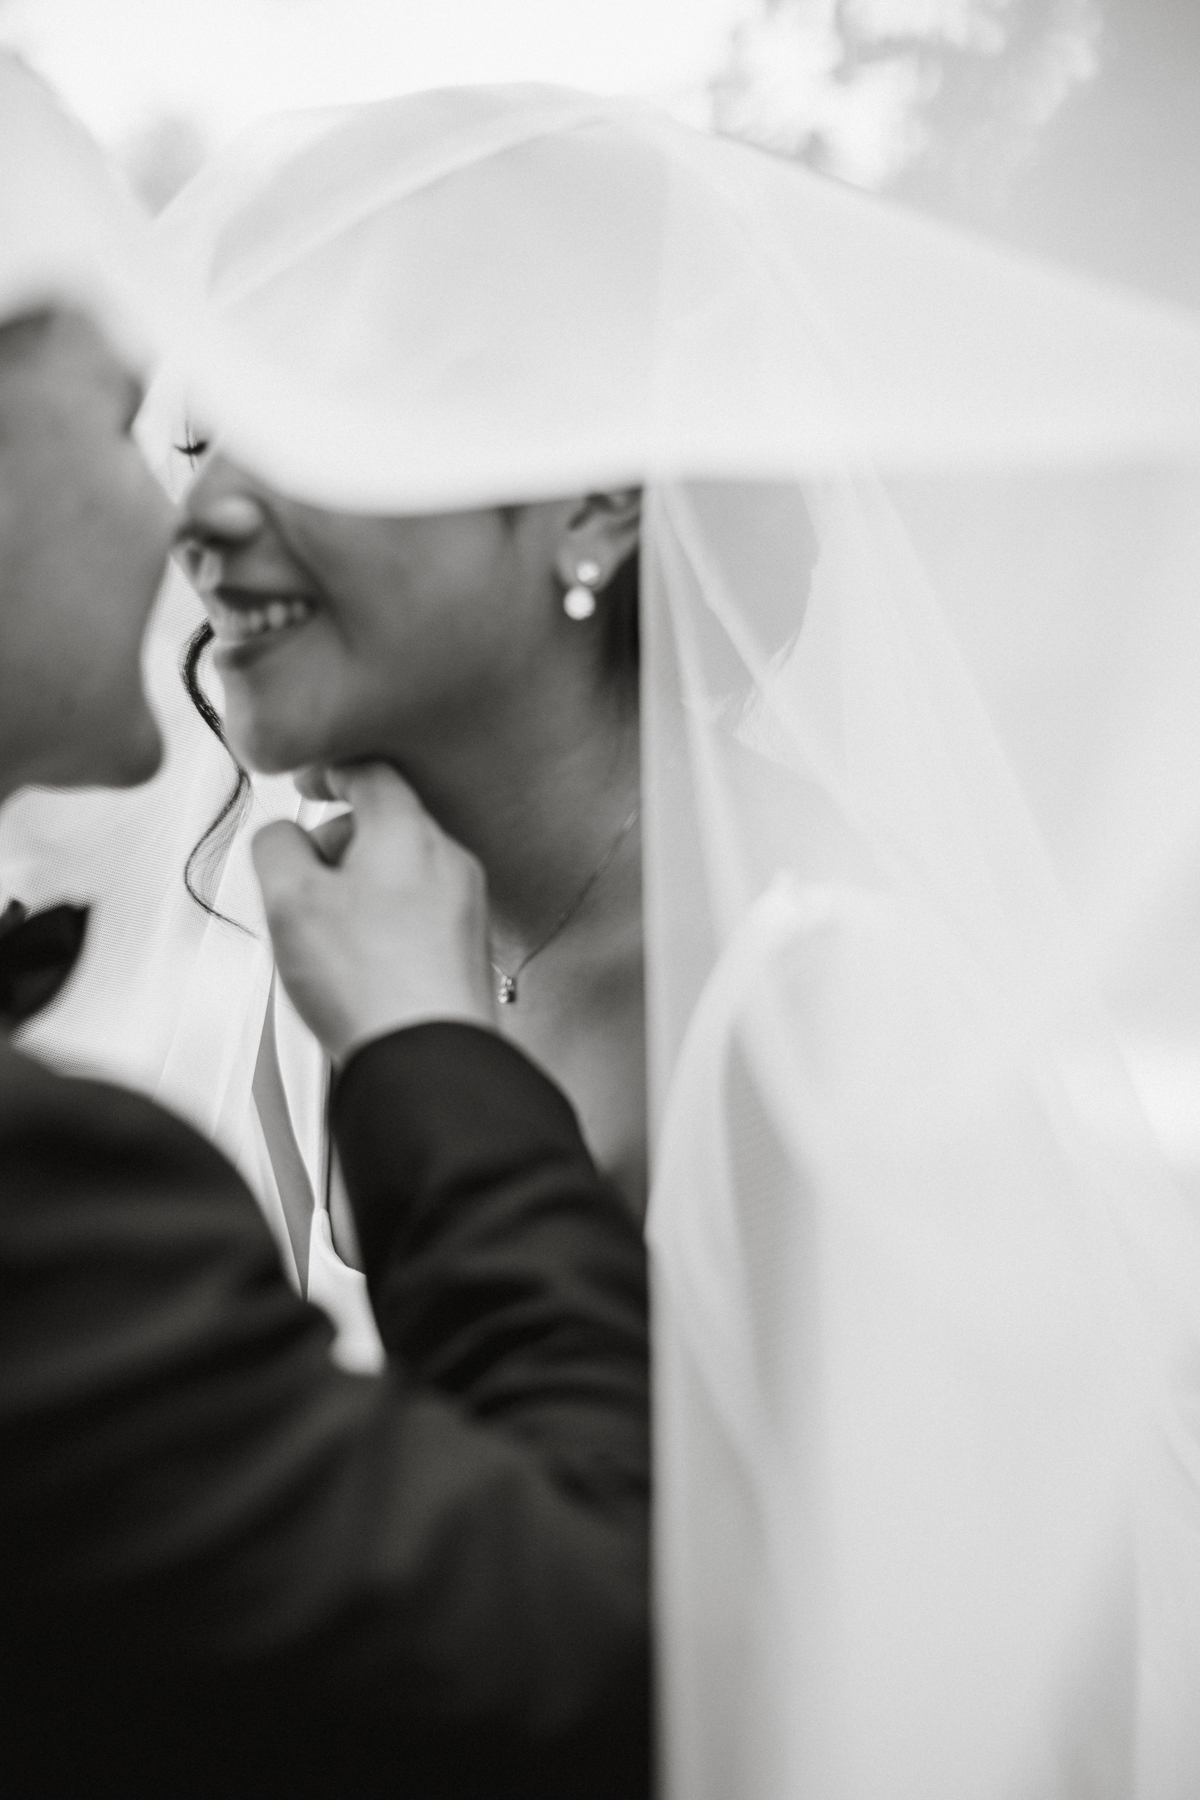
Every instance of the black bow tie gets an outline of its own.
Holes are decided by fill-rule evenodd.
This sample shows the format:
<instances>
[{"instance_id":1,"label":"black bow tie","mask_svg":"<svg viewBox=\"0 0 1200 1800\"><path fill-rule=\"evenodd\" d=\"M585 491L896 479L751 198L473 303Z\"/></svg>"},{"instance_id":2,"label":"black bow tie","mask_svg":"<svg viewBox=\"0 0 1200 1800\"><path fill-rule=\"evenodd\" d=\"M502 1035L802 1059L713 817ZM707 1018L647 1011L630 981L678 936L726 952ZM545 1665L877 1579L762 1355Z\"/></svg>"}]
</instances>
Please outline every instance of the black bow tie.
<instances>
[{"instance_id":1,"label":"black bow tie","mask_svg":"<svg viewBox=\"0 0 1200 1800\"><path fill-rule=\"evenodd\" d=\"M30 915L21 903L13 900L0 915L0 1030L11 1031L47 1004L63 986L77 961L87 929L88 909L64 904Z\"/></svg>"}]
</instances>

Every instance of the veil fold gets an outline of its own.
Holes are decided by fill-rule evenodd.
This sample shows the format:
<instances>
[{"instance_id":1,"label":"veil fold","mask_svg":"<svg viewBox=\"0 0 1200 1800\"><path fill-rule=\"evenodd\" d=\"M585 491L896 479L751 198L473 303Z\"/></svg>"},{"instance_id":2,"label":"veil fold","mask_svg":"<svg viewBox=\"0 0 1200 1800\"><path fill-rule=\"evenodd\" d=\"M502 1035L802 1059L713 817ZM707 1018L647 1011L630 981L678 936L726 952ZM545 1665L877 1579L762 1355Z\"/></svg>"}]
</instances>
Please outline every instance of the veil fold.
<instances>
[{"instance_id":1,"label":"veil fold","mask_svg":"<svg viewBox=\"0 0 1200 1800\"><path fill-rule=\"evenodd\" d=\"M244 843L235 847L220 873L217 905L250 927L242 933L202 912L184 893L181 875L189 853L228 791L229 761L192 712L179 687L178 664L183 644L203 616L186 583L176 575L163 586L148 639L144 674L167 746L164 768L149 786L124 792L24 790L5 804L0 822L0 894L37 907L71 899L91 907L88 938L79 967L55 1001L21 1028L21 1046L72 1073L107 1076L141 1089L176 1109L221 1143L252 1181L287 1254L279 1198L250 1100L250 1081L270 976L257 892ZM133 372L146 369L187 311L186 284L176 284L142 208L83 129L62 110L45 84L15 57L0 54L0 320L50 306L77 307L89 315ZM272 805L272 795L259 791L258 805ZM294 814L297 796L281 797Z\"/></svg>"},{"instance_id":2,"label":"veil fold","mask_svg":"<svg viewBox=\"0 0 1200 1800\"><path fill-rule=\"evenodd\" d=\"M81 126L62 109L46 84L16 55L0 50L0 322L53 305L77 306L96 320L113 346L136 371L147 368L178 315L184 292L170 281L169 268L155 253L148 219L133 194Z\"/></svg>"},{"instance_id":3,"label":"veil fold","mask_svg":"<svg viewBox=\"0 0 1200 1800\"><path fill-rule=\"evenodd\" d=\"M180 198L161 228L208 298L164 390L259 476L317 506L398 513L517 502L635 482L645 487L642 570L645 905L654 1174L649 1224L655 1296L658 1573L666 1792L678 1800L874 1799L1185 1800L1200 1788L1200 1242L1196 1218L1144 1116L1113 1028L1174 1045L1200 1042L1200 1017L1154 949L1154 919L1195 880L1195 785L1173 794L1158 779L1186 749L1182 710L1200 689L1200 640L1171 628L1194 579L1200 467L1200 326L1183 313L1015 257L627 103L525 87L430 94L294 121L236 146Z\"/></svg>"},{"instance_id":4,"label":"veil fold","mask_svg":"<svg viewBox=\"0 0 1200 1800\"><path fill-rule=\"evenodd\" d=\"M659 494L647 595L646 767L672 772L647 820L652 1067L673 1071L663 1090L649 1236L655 1252L659 1501L657 1545L671 1792L690 1795L1184 1795L1200 1765L1200 1719L1192 1696L1200 1599L1199 1304L1196 1224L1150 1136L1017 792L884 495L824 481L808 490L819 550L801 630L781 647L759 635L763 527L743 495L735 518L695 484ZM687 925L700 893L710 899L704 932ZM693 861L686 883L673 853L686 842Z\"/></svg>"}]
</instances>

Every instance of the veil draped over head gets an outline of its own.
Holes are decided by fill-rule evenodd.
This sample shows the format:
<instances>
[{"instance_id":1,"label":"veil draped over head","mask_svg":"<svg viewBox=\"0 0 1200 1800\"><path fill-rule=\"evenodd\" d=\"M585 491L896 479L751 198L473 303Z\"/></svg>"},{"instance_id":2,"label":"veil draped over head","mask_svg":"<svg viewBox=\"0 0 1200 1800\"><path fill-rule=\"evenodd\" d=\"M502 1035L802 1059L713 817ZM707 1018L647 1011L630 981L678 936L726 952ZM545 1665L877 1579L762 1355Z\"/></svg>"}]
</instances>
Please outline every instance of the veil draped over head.
<instances>
[{"instance_id":1,"label":"veil draped over head","mask_svg":"<svg viewBox=\"0 0 1200 1800\"><path fill-rule=\"evenodd\" d=\"M1146 771L1196 772L1187 734L1129 705L1173 655L1200 682L1196 627L1182 622L1200 551L1200 332L1190 318L1018 259L637 106L533 86L441 92L277 122L219 159L174 206L163 229L212 305L167 389L245 466L299 500L363 513L447 510L642 484L642 675L646 938L653 1135L658 1604L666 1791L676 1799L976 1800L1179 1800L1200 1790L1200 1248L1195 1219L1143 1117L1094 984L1116 1005L1150 989L1104 963L1105 944L1154 960L1138 933L1194 843L1195 799L1164 798ZM1132 830L1122 932L1099 928L1107 790ZM1030 692L1045 632L1080 655L1080 691ZM1166 977L1178 1039L1200 1018ZM1122 734L1092 783L1105 720Z\"/></svg>"},{"instance_id":2,"label":"veil draped over head","mask_svg":"<svg viewBox=\"0 0 1200 1800\"><path fill-rule=\"evenodd\" d=\"M177 301L154 249L147 217L85 131L60 107L48 87L17 57L0 51L0 322L53 306L73 306L85 311L134 370L148 366Z\"/></svg>"},{"instance_id":3,"label":"veil draped over head","mask_svg":"<svg viewBox=\"0 0 1200 1800\"><path fill-rule=\"evenodd\" d=\"M71 1073L96 1075L135 1086L183 1115L222 1146L254 1190L296 1285L309 1286L302 1191L320 1181L325 1073L319 1053L275 985L261 903L249 856L249 834L221 845L208 870L214 917L186 895L182 877L188 858L230 792L230 759L193 711L178 681L181 650L203 616L183 577L172 570L160 596L146 646L144 675L166 744L164 767L150 784L130 791L26 789L7 802L0 818L0 911L11 899L33 908L70 900L89 907L87 938L79 966L57 998L19 1031L20 1047ZM0 322L54 306L82 310L133 373L145 373L188 312L189 292L176 282L142 208L101 151L34 73L14 57L0 54ZM337 1355L354 1366L374 1366L382 1356L357 1275L329 1259L322 1297L342 1326ZM257 782L251 808L254 824L303 810L290 781ZM181 474L144 414L138 431L165 481L178 490ZM280 1097L284 1071L306 1102L289 1117ZM318 1256L324 1245L320 1218L313 1238Z\"/></svg>"}]
</instances>

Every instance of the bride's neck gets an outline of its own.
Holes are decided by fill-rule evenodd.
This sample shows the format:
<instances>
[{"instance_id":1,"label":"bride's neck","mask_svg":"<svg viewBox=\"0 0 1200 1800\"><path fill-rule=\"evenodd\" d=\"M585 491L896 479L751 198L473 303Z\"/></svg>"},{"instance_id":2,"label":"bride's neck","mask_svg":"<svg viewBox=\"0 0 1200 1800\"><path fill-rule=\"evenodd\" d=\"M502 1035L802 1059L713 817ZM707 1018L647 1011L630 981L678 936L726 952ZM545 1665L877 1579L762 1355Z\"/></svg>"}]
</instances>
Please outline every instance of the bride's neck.
<instances>
[{"instance_id":1,"label":"bride's neck","mask_svg":"<svg viewBox=\"0 0 1200 1800\"><path fill-rule=\"evenodd\" d=\"M639 742L636 692L582 686L569 680L545 683L481 710L471 719L438 732L402 755L402 769L440 825L478 857L487 875L491 914L498 933L516 945L528 945L577 894L604 856L639 798Z\"/></svg>"}]
</instances>

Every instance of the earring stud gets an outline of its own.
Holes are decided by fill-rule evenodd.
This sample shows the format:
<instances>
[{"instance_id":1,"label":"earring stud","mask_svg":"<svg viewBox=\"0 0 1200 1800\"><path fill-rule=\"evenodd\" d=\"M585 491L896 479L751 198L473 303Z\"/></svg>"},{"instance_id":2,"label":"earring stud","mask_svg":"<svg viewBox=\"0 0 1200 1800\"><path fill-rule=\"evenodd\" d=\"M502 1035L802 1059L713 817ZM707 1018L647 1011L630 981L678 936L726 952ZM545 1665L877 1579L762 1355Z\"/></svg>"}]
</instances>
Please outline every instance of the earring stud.
<instances>
[{"instance_id":1,"label":"earring stud","mask_svg":"<svg viewBox=\"0 0 1200 1800\"><path fill-rule=\"evenodd\" d=\"M601 571L598 563L589 559L580 562L576 567L575 582L566 592L563 599L563 609L568 618L576 622L582 622L593 616L596 610L596 596L594 590L600 579Z\"/></svg>"}]
</instances>

